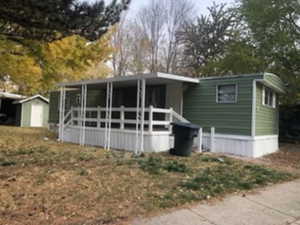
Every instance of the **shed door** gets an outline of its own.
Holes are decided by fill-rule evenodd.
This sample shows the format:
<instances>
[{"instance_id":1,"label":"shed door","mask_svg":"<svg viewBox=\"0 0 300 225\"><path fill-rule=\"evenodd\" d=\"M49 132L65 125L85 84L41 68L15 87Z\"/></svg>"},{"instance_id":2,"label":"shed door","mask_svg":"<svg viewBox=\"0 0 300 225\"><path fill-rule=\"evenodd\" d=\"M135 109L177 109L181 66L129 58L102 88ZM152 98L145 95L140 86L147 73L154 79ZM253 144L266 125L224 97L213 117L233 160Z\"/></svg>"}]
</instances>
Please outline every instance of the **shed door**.
<instances>
[{"instance_id":1,"label":"shed door","mask_svg":"<svg viewBox=\"0 0 300 225\"><path fill-rule=\"evenodd\" d=\"M39 104L33 104L31 110L31 126L34 127L42 127L43 125L43 106Z\"/></svg>"}]
</instances>

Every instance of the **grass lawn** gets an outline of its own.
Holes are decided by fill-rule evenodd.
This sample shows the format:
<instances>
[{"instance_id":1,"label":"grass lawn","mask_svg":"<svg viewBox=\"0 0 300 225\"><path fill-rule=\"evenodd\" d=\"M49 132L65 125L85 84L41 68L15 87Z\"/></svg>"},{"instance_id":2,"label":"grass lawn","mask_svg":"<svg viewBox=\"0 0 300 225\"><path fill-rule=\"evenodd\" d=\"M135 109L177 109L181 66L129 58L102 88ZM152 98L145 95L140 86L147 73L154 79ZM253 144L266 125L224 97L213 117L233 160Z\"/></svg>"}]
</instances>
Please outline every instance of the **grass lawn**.
<instances>
[{"instance_id":1,"label":"grass lawn","mask_svg":"<svg viewBox=\"0 0 300 225\"><path fill-rule=\"evenodd\" d=\"M289 173L267 168L253 163L221 156L215 156L208 154L196 154L188 158L181 158L165 154L154 154L135 159L130 153L113 151L107 152L98 148L83 148L77 145L56 143L54 135L43 129L33 129L6 127L0 126L0 224L27 224L69 224L78 225L117 224L136 216L160 211L161 209L174 207L193 202L221 196L225 194L240 191L244 191L274 183L290 180L296 177Z\"/></svg>"}]
</instances>

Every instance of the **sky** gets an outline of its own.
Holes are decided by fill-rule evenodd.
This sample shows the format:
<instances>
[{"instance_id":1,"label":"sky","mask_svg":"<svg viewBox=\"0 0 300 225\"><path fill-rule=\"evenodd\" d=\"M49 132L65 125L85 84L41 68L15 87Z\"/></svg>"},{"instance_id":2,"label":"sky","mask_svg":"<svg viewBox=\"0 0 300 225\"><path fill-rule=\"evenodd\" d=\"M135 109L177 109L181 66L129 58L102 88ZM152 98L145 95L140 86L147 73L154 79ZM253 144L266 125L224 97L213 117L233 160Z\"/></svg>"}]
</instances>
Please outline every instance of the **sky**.
<instances>
[{"instance_id":1,"label":"sky","mask_svg":"<svg viewBox=\"0 0 300 225\"><path fill-rule=\"evenodd\" d=\"M198 15L201 14L207 14L207 7L211 6L213 3L214 1L216 4L225 3L230 4L234 3L235 0L189 0L194 3L197 8ZM138 10L139 9L144 6L152 0L132 0L130 7L129 15L134 15ZM83 1L87 1L92 2L96 0L80 0ZM107 2L110 2L112 0L107 0Z\"/></svg>"},{"instance_id":2,"label":"sky","mask_svg":"<svg viewBox=\"0 0 300 225\"><path fill-rule=\"evenodd\" d=\"M223 3L230 4L234 3L234 0L189 0L194 3L197 8L198 14L207 14L207 7L211 6L213 3L214 2L217 4ZM133 13L137 11L137 10L145 5L151 1L152 0L132 0L130 8L130 13Z\"/></svg>"}]
</instances>

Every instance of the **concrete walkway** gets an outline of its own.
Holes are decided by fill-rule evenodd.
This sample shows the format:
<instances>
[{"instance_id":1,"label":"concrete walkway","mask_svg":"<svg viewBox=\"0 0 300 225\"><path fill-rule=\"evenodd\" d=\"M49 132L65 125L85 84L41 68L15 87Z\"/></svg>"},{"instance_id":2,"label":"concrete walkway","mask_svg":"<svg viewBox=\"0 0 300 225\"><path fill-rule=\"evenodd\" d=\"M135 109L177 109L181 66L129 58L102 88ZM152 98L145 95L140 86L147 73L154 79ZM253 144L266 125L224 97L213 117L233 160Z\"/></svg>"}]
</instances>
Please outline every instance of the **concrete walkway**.
<instances>
[{"instance_id":1,"label":"concrete walkway","mask_svg":"<svg viewBox=\"0 0 300 225\"><path fill-rule=\"evenodd\" d=\"M132 225L300 225L300 180L296 181L272 186L260 191L255 194L251 194L244 197L240 196L230 196L221 201L211 204L200 204L196 207L183 209L159 216L147 219L135 220Z\"/></svg>"}]
</instances>

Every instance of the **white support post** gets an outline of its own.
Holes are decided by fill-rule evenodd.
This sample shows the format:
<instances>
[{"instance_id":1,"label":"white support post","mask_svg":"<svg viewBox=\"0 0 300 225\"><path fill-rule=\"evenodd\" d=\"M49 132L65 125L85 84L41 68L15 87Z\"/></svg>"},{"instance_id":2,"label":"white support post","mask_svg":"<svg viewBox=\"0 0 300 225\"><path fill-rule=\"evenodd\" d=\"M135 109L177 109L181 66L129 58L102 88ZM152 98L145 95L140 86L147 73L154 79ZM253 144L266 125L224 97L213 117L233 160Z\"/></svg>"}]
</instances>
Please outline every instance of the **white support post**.
<instances>
[{"instance_id":1,"label":"white support post","mask_svg":"<svg viewBox=\"0 0 300 225\"><path fill-rule=\"evenodd\" d=\"M110 87L110 85L111 84L107 83L106 96L106 102L105 117L105 134L104 145L104 149L107 149L108 145L107 147L108 139L108 120L109 116L108 115L109 107L109 103L110 89L109 91Z\"/></svg>"},{"instance_id":2,"label":"white support post","mask_svg":"<svg viewBox=\"0 0 300 225\"><path fill-rule=\"evenodd\" d=\"M146 87L146 81L144 78L142 81L142 88L141 92L142 90L141 97L141 137L140 146L140 150L143 154L144 150L144 133L145 117L145 103Z\"/></svg>"},{"instance_id":3,"label":"white support post","mask_svg":"<svg viewBox=\"0 0 300 225\"><path fill-rule=\"evenodd\" d=\"M65 112L65 87L61 87L60 90L60 101L59 118L59 139L62 143L64 140L64 130L65 116L64 118Z\"/></svg>"},{"instance_id":4,"label":"white support post","mask_svg":"<svg viewBox=\"0 0 300 225\"><path fill-rule=\"evenodd\" d=\"M149 110L149 122L148 120L149 131L150 135L153 131L153 107L154 106L150 105Z\"/></svg>"},{"instance_id":5,"label":"white support post","mask_svg":"<svg viewBox=\"0 0 300 225\"><path fill-rule=\"evenodd\" d=\"M99 105L97 108L97 128L101 128L101 108Z\"/></svg>"},{"instance_id":6,"label":"white support post","mask_svg":"<svg viewBox=\"0 0 300 225\"><path fill-rule=\"evenodd\" d=\"M87 86L85 83L81 88L81 124L80 141L80 145L85 145L85 134L86 114L86 104L87 90Z\"/></svg>"},{"instance_id":7,"label":"white support post","mask_svg":"<svg viewBox=\"0 0 300 225\"><path fill-rule=\"evenodd\" d=\"M173 115L173 108L170 108L169 117L169 127L168 128L170 133L172 133L172 129Z\"/></svg>"},{"instance_id":8,"label":"white support post","mask_svg":"<svg viewBox=\"0 0 300 225\"><path fill-rule=\"evenodd\" d=\"M137 96L136 113L136 138L135 155L139 154L138 153L139 139L139 130L140 114L140 82L141 84L140 80L137 80Z\"/></svg>"},{"instance_id":9,"label":"white support post","mask_svg":"<svg viewBox=\"0 0 300 225\"><path fill-rule=\"evenodd\" d=\"M121 106L120 109L120 121L121 119L120 128L122 130L124 130L125 126L125 122L124 124L125 119L125 115L124 106Z\"/></svg>"},{"instance_id":10,"label":"white support post","mask_svg":"<svg viewBox=\"0 0 300 225\"><path fill-rule=\"evenodd\" d=\"M211 127L211 131L210 144L210 151L213 152L215 151L215 144L214 146L215 140L214 141L215 135L215 127Z\"/></svg>"},{"instance_id":11,"label":"white support post","mask_svg":"<svg viewBox=\"0 0 300 225\"><path fill-rule=\"evenodd\" d=\"M113 83L110 83L110 91L109 95L110 93L109 99L110 97L109 108L109 122L108 126L109 124L108 133L108 145L107 150L110 150L111 142L111 129L112 113L112 109L113 93Z\"/></svg>"},{"instance_id":12,"label":"white support post","mask_svg":"<svg viewBox=\"0 0 300 225\"><path fill-rule=\"evenodd\" d=\"M198 142L197 145L198 143L198 152L201 153L202 152L202 148L203 134L203 128L200 128L199 131L198 136L198 140L197 138Z\"/></svg>"},{"instance_id":13,"label":"white support post","mask_svg":"<svg viewBox=\"0 0 300 225\"><path fill-rule=\"evenodd\" d=\"M79 120L80 127L80 133L79 140L79 144L82 145L82 134L83 118L83 86L81 86L81 95L80 110L80 117L79 115L80 121Z\"/></svg>"},{"instance_id":14,"label":"white support post","mask_svg":"<svg viewBox=\"0 0 300 225\"><path fill-rule=\"evenodd\" d=\"M59 138L58 136L59 141L62 141L62 129L63 125L62 116L62 99L63 91L63 87L61 87L60 89L60 93L59 108Z\"/></svg>"}]
</instances>

